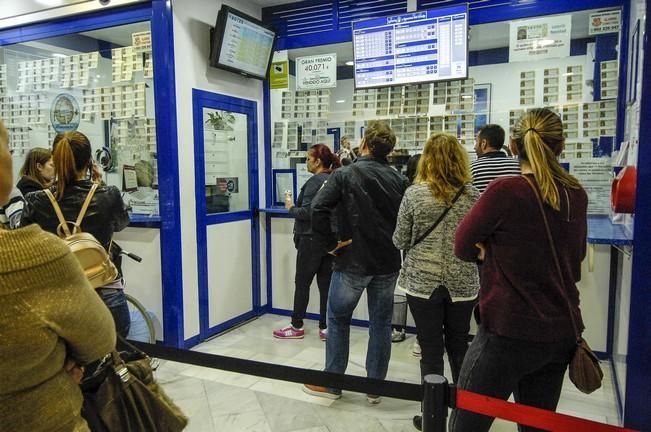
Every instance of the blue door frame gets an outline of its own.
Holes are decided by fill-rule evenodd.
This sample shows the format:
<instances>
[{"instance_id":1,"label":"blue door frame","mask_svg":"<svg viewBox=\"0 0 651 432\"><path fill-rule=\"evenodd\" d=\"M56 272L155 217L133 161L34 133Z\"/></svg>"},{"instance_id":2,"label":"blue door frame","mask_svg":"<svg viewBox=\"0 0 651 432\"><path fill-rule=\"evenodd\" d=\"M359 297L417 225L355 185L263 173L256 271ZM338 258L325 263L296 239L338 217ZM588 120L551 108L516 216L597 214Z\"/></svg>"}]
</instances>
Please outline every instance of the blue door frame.
<instances>
[{"instance_id":1,"label":"blue door frame","mask_svg":"<svg viewBox=\"0 0 651 432\"><path fill-rule=\"evenodd\" d=\"M261 313L260 296L260 268L258 198L258 163L257 102L239 98L193 89L193 121L195 164L195 185L197 233L197 262L198 268L200 341L226 330ZM249 170L249 210L218 214L207 214L206 207L205 188L204 128L203 119L203 108L223 110L247 115L248 166ZM244 220L251 220L252 282L252 300L251 310L227 321L211 327L209 323L209 301L207 239L207 226L216 224Z\"/></svg>"},{"instance_id":2,"label":"blue door frame","mask_svg":"<svg viewBox=\"0 0 651 432\"><path fill-rule=\"evenodd\" d=\"M27 42L47 38L146 21L151 23L154 78L154 92L157 136L157 154L162 155L176 155L178 150L176 110L168 107L176 107L176 92L175 87L173 22L171 0L153 0L135 5L104 10L38 23L0 30L0 46ZM179 168L177 157L163 157L158 160L161 250L161 262L164 344L182 348L184 344L184 321L183 310L180 201L178 176ZM136 222L134 226L153 226L149 223L140 224Z\"/></svg>"}]
</instances>

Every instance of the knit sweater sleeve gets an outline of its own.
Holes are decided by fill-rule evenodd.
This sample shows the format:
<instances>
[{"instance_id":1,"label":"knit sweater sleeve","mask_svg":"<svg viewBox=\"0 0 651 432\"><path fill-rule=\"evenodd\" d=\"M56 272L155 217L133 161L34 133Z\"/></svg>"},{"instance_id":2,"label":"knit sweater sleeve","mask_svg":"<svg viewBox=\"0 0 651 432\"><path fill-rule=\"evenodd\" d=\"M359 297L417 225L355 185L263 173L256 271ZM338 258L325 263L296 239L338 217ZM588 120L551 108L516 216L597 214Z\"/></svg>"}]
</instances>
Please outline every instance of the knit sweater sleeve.
<instances>
[{"instance_id":1,"label":"knit sweater sleeve","mask_svg":"<svg viewBox=\"0 0 651 432\"><path fill-rule=\"evenodd\" d=\"M408 250L412 244L413 226L413 212L410 199L410 189L408 189L402 199L399 210L397 219L396 228L394 232L392 240L397 249L404 250Z\"/></svg>"},{"instance_id":2,"label":"knit sweater sleeve","mask_svg":"<svg viewBox=\"0 0 651 432\"><path fill-rule=\"evenodd\" d=\"M60 302L49 302L41 311L42 317L54 332L64 339L69 350L69 355L81 364L86 364L98 359L115 349L116 337L114 322L108 309L97 294L91 287L73 255L70 253L61 260L61 266L67 270L68 277L59 283L56 294Z\"/></svg>"},{"instance_id":3,"label":"knit sweater sleeve","mask_svg":"<svg viewBox=\"0 0 651 432\"><path fill-rule=\"evenodd\" d=\"M464 261L476 261L479 251L475 243L482 243L486 241L494 231L501 221L505 210L505 206L508 201L503 198L502 194L503 186L503 182L498 180L490 184L479 199L465 216L456 229L454 247L454 254L460 259Z\"/></svg>"}]
</instances>

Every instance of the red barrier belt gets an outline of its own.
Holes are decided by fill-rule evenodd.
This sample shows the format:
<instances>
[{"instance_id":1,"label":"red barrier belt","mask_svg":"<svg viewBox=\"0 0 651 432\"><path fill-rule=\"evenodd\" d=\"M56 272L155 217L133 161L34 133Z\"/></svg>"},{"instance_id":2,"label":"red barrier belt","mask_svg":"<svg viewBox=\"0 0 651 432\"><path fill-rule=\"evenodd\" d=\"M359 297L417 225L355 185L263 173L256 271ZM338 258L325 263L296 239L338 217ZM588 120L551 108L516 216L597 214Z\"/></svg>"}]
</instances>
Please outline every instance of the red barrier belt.
<instances>
[{"instance_id":1,"label":"red barrier belt","mask_svg":"<svg viewBox=\"0 0 651 432\"><path fill-rule=\"evenodd\" d=\"M554 432L639 432L633 430L604 424L592 421L537 408L510 402L459 389L456 391L456 407L462 409L476 413L511 421L519 424Z\"/></svg>"}]
</instances>

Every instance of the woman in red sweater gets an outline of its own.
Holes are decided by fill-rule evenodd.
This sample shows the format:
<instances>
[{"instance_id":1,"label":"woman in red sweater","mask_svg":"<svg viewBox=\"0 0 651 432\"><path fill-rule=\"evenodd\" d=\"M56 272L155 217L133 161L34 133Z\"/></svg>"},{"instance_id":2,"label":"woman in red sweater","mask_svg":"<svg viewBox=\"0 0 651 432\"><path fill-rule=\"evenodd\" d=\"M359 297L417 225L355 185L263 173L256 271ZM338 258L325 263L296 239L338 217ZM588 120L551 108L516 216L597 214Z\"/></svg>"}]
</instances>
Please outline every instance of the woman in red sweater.
<instances>
[{"instance_id":1,"label":"woman in red sweater","mask_svg":"<svg viewBox=\"0 0 651 432\"><path fill-rule=\"evenodd\" d=\"M575 350L577 334L584 329L579 306L579 294L575 284L580 280L580 266L586 252L586 224L587 195L577 180L562 168L556 159L565 146L561 119L548 109L535 109L525 114L516 126L510 148L519 158L523 175L500 178L492 182L457 228L455 239L455 255L465 261L482 261L479 303L481 325L465 357L457 384L458 388L506 400L513 392L516 402L555 411L560 396L564 374ZM489 430L494 418L456 409L450 420L450 432L480 432ZM541 197L561 269L559 274L534 188ZM520 431L533 431L538 429L520 427Z\"/></svg>"}]
</instances>

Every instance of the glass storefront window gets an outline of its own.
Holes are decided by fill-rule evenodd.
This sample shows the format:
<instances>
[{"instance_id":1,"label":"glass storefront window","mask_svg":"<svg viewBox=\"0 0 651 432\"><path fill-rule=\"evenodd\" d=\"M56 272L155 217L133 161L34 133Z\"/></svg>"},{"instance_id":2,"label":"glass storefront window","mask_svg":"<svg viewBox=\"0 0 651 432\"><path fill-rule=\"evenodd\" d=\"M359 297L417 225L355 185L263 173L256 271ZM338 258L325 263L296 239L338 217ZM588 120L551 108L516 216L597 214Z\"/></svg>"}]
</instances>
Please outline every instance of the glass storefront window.
<instances>
[{"instance_id":1,"label":"glass storefront window","mask_svg":"<svg viewBox=\"0 0 651 432\"><path fill-rule=\"evenodd\" d=\"M297 190L303 185L298 165L309 145L320 142L334 146L332 130L337 130L340 137L348 137L353 148L359 145L364 126L371 120L383 120L391 126L398 138L395 154L389 160L399 169L404 169L405 155L420 153L428 135L440 131L455 134L467 150L471 159L475 158L474 143L477 130L485 123L497 123L504 128L508 140L515 123L526 110L538 107L549 107L560 115L565 127L566 145L560 161L581 180L590 196L590 213L608 213L611 175L611 155L615 147L618 98L619 33L589 34L590 14L597 11L586 10L568 14L539 17L512 22L508 21L470 26L468 79L360 90L355 90L353 83L353 68L345 64L353 58L351 43L347 43L290 50L286 54L290 61L302 56L336 53L338 65L337 88L296 91L294 76L289 76L289 88L271 90L271 152L273 169L293 169L297 171ZM568 37L561 43L565 55L553 51L548 43L555 42L540 32L561 24L568 26ZM530 51L524 56L514 53L515 44L527 42L527 38L532 39Z\"/></svg>"},{"instance_id":2,"label":"glass storefront window","mask_svg":"<svg viewBox=\"0 0 651 432\"><path fill-rule=\"evenodd\" d=\"M249 209L248 158L248 141L247 118L245 114L203 107L204 141L205 182L206 210L208 214L240 211Z\"/></svg>"},{"instance_id":3,"label":"glass storefront window","mask_svg":"<svg viewBox=\"0 0 651 432\"><path fill-rule=\"evenodd\" d=\"M125 191L124 198L136 214L159 215L157 155L153 82L153 64L150 25L148 21L0 47L0 117L8 126L15 167L21 167L29 148L40 147L50 148L57 132L77 130L90 138L96 163L103 169L105 182Z\"/></svg>"}]
</instances>

